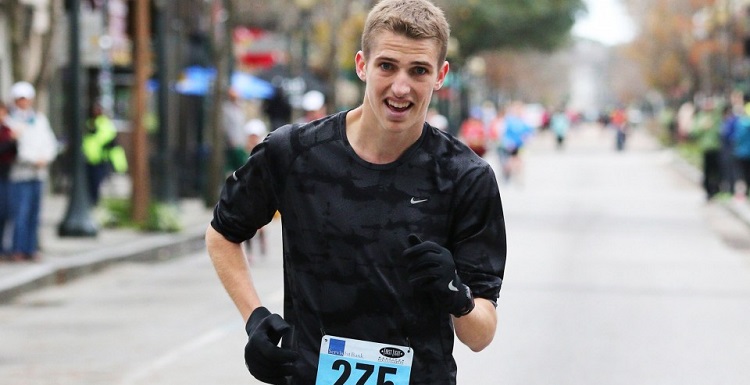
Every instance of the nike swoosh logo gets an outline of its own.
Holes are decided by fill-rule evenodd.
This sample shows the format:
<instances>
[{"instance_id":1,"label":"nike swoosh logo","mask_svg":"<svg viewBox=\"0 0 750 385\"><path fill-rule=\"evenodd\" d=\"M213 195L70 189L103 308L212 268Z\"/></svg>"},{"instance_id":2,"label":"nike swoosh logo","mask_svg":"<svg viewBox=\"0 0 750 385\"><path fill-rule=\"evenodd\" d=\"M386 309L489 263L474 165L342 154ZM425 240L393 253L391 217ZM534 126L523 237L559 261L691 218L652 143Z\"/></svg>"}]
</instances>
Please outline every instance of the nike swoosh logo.
<instances>
[{"instance_id":1,"label":"nike swoosh logo","mask_svg":"<svg viewBox=\"0 0 750 385\"><path fill-rule=\"evenodd\" d=\"M411 204L417 204L422 203L427 201L429 199L419 199L412 197L410 201Z\"/></svg>"},{"instance_id":2,"label":"nike swoosh logo","mask_svg":"<svg viewBox=\"0 0 750 385\"><path fill-rule=\"evenodd\" d=\"M450 281L448 284L449 291L450 290L456 292L458 292L459 291L457 287L455 286L453 281Z\"/></svg>"}]
</instances>

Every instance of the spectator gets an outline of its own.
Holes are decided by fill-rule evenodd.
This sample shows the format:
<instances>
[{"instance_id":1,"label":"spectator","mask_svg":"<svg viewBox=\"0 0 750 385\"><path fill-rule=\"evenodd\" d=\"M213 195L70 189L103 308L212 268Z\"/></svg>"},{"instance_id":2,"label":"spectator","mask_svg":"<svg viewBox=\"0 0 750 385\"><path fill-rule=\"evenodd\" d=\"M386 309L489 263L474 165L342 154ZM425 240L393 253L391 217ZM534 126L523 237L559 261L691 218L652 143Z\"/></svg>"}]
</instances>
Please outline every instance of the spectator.
<instances>
[{"instance_id":1,"label":"spectator","mask_svg":"<svg viewBox=\"0 0 750 385\"><path fill-rule=\"evenodd\" d=\"M324 117L327 113L324 94L322 92L315 90L307 91L303 96L301 105L305 114L299 122L302 123L310 122Z\"/></svg>"},{"instance_id":2,"label":"spectator","mask_svg":"<svg viewBox=\"0 0 750 385\"><path fill-rule=\"evenodd\" d=\"M49 176L49 167L51 163L57 156L57 141L46 116L32 107L36 93L34 87L26 82L18 82L11 87L11 96L14 101L14 105L10 112L9 126L17 133L17 158L10 170L11 190L10 196L15 205L12 211L12 218L14 222L12 253L12 259L16 261L30 261L38 259L38 230L45 182Z\"/></svg>"},{"instance_id":3,"label":"spectator","mask_svg":"<svg viewBox=\"0 0 750 385\"><path fill-rule=\"evenodd\" d=\"M690 101L686 101L681 104L676 113L676 137L674 142L681 143L685 141L693 127L693 121L696 110L695 105Z\"/></svg>"},{"instance_id":4,"label":"spectator","mask_svg":"<svg viewBox=\"0 0 750 385\"><path fill-rule=\"evenodd\" d=\"M737 165L733 155L734 143L734 135L740 118L734 112L734 108L731 104L724 107L720 133L721 143L720 157L721 165L721 191L734 195L736 181L738 174Z\"/></svg>"},{"instance_id":5,"label":"spectator","mask_svg":"<svg viewBox=\"0 0 750 385\"><path fill-rule=\"evenodd\" d=\"M702 104L696 113L693 120L693 127L689 136L696 144L702 153L703 177L703 186L707 199L710 199L720 192L721 174L721 167L720 152L721 144L720 135L721 117L713 100L707 98Z\"/></svg>"},{"instance_id":6,"label":"spectator","mask_svg":"<svg viewBox=\"0 0 750 385\"><path fill-rule=\"evenodd\" d=\"M733 136L734 148L734 156L741 174L745 190L745 197L750 197L750 117L746 116L743 116L740 121Z\"/></svg>"},{"instance_id":7,"label":"spectator","mask_svg":"<svg viewBox=\"0 0 750 385\"><path fill-rule=\"evenodd\" d=\"M117 142L117 133L114 123L103 112L101 105L95 102L91 107L90 116L86 123L86 129L83 136L82 149L86 162L87 178L89 195L93 204L98 205L100 198L100 187L112 171L119 173L127 173L128 165L124 149Z\"/></svg>"},{"instance_id":8,"label":"spectator","mask_svg":"<svg viewBox=\"0 0 750 385\"><path fill-rule=\"evenodd\" d=\"M272 97L264 102L263 109L269 120L271 129L273 130L277 128L292 122L292 107L288 100L287 95L282 87L278 86L274 88L274 93Z\"/></svg>"},{"instance_id":9,"label":"spectator","mask_svg":"<svg viewBox=\"0 0 750 385\"><path fill-rule=\"evenodd\" d=\"M245 114L239 102L239 97L236 89L230 88L227 93L226 99L222 106L222 126L226 140L225 157L226 161L225 166L227 172L231 172L242 166L246 160L248 155L245 149L246 141L246 136L243 128L246 119Z\"/></svg>"},{"instance_id":10,"label":"spectator","mask_svg":"<svg viewBox=\"0 0 750 385\"><path fill-rule=\"evenodd\" d=\"M10 246L6 241L5 231L9 221L11 205L10 196L10 184L9 177L10 169L16 157L17 151L17 146L15 134L5 123L8 118L8 110L5 104L0 101L0 258L4 259L9 255Z\"/></svg>"}]
</instances>

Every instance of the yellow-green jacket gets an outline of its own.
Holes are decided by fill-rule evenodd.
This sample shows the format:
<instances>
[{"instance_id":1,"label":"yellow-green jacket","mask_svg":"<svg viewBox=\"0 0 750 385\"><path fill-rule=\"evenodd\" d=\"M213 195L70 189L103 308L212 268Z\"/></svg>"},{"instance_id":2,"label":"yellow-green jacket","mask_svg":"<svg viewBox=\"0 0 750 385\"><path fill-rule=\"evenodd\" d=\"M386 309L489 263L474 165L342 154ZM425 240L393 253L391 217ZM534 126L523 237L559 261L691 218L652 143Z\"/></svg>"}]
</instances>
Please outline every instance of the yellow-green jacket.
<instances>
[{"instance_id":1,"label":"yellow-green jacket","mask_svg":"<svg viewBox=\"0 0 750 385\"><path fill-rule=\"evenodd\" d=\"M109 162L115 172L124 173L128 171L128 164L124 149L117 142L117 131L112 121L103 114L87 121L87 129L83 137L82 150L88 164L98 165L104 162Z\"/></svg>"}]
</instances>

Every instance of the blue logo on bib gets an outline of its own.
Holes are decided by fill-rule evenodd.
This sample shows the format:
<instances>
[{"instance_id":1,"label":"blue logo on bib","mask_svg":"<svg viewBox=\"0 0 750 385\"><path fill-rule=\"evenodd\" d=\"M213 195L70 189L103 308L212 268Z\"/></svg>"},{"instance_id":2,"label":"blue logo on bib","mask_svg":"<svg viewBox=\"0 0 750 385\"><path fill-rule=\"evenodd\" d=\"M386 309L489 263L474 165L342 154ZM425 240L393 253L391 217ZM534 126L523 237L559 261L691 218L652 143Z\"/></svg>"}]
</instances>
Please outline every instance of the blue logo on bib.
<instances>
[{"instance_id":1,"label":"blue logo on bib","mask_svg":"<svg viewBox=\"0 0 750 385\"><path fill-rule=\"evenodd\" d=\"M332 338L329 345L328 354L342 356L344 355L345 347L346 342L344 340L334 339Z\"/></svg>"}]
</instances>

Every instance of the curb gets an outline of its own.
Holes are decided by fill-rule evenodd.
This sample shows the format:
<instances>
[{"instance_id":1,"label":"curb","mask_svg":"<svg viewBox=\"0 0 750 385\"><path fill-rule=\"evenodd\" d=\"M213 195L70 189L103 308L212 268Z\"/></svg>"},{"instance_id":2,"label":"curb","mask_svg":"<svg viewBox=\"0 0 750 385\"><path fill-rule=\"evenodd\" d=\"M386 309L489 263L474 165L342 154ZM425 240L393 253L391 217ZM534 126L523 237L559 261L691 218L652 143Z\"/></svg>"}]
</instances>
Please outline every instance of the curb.
<instances>
[{"instance_id":1,"label":"curb","mask_svg":"<svg viewBox=\"0 0 750 385\"><path fill-rule=\"evenodd\" d=\"M122 262L158 262L174 258L182 254L200 251L205 247L204 241L205 225L200 224L173 234L144 235L144 239L112 247L95 249L55 262L34 267L22 272L15 276L0 282L0 303L7 303L20 294L43 287L63 284Z\"/></svg>"},{"instance_id":2,"label":"curb","mask_svg":"<svg viewBox=\"0 0 750 385\"><path fill-rule=\"evenodd\" d=\"M724 202L720 202L722 206L750 227L750 206L747 202L743 202L734 200Z\"/></svg>"}]
</instances>

